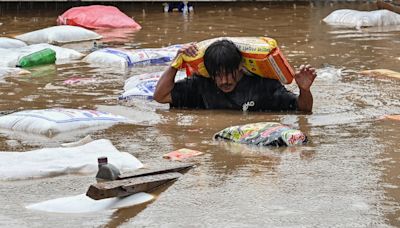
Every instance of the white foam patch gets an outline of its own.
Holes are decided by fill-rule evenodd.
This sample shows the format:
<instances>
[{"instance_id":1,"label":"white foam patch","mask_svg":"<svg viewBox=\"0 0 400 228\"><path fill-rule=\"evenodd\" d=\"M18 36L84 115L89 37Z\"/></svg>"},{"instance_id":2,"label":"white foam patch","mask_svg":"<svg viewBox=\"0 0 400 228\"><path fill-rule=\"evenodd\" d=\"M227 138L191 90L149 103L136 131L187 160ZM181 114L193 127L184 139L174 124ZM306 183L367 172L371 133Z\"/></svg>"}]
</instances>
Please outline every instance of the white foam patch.
<instances>
[{"instance_id":1,"label":"white foam patch","mask_svg":"<svg viewBox=\"0 0 400 228\"><path fill-rule=\"evenodd\" d=\"M60 198L46 201L26 206L27 209L37 210L46 212L65 213L87 213L108 210L112 210L136 205L144 203L153 199L154 197L150 194L142 192L136 194L121 198L111 198L99 200L95 200L88 197L84 194L82 194L75 196Z\"/></svg>"},{"instance_id":2,"label":"white foam patch","mask_svg":"<svg viewBox=\"0 0 400 228\"><path fill-rule=\"evenodd\" d=\"M143 167L143 165L137 158L130 154L125 152L121 152L116 149L109 140L101 139L86 144L81 146L64 148L46 148L25 152L0 152L0 180L18 180L56 176L68 174L95 174L98 170L97 157L107 156L109 163L114 165L122 172L131 171Z\"/></svg>"}]
</instances>

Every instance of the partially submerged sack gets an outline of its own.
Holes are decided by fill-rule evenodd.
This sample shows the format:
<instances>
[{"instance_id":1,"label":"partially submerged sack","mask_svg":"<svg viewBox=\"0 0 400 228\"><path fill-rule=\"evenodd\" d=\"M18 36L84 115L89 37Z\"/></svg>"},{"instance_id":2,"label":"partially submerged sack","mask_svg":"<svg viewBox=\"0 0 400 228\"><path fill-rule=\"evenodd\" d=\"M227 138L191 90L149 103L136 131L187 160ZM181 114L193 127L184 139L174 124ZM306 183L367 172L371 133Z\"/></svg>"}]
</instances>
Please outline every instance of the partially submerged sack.
<instances>
[{"instance_id":1,"label":"partially submerged sack","mask_svg":"<svg viewBox=\"0 0 400 228\"><path fill-rule=\"evenodd\" d=\"M0 49L0 56L3 56L0 60L0 66L9 67L13 67L17 66L22 58L31 54L41 51L45 49L50 49L56 52L56 63L63 63L69 60L81 59L84 55L72 49L64 48L48 44L36 44L28 46L19 48L11 49Z\"/></svg>"},{"instance_id":2,"label":"partially submerged sack","mask_svg":"<svg viewBox=\"0 0 400 228\"><path fill-rule=\"evenodd\" d=\"M362 27L384 26L395 25L400 25L400 15L395 13L388 10L363 11L347 9L339 9L341 10L336 10L322 20L328 24L343 26L348 27L353 27L358 29Z\"/></svg>"},{"instance_id":3,"label":"partially submerged sack","mask_svg":"<svg viewBox=\"0 0 400 228\"><path fill-rule=\"evenodd\" d=\"M20 68L8 67L0 67L0 80L5 77L9 76L18 75L26 75L31 74L31 72Z\"/></svg>"},{"instance_id":4,"label":"partially submerged sack","mask_svg":"<svg viewBox=\"0 0 400 228\"><path fill-rule=\"evenodd\" d=\"M65 25L55 26L39 30L34 31L20 35L14 37L30 44L48 43L53 44L60 44L72 42L76 42L94 40L102 38L100 35L94 32L81 27Z\"/></svg>"},{"instance_id":5,"label":"partially submerged sack","mask_svg":"<svg viewBox=\"0 0 400 228\"><path fill-rule=\"evenodd\" d=\"M247 70L259 76L278 80L285 84L289 84L292 82L294 75L294 71L285 58L278 47L276 42L274 39L266 37L221 37L202 41L196 44L199 50L195 57L188 56L184 54L180 54L171 65L175 68L179 69L182 68L187 68L188 71L197 73L208 78L208 73L204 65L203 58L206 48L216 41L226 39L232 41L237 47L243 56L244 66Z\"/></svg>"},{"instance_id":6,"label":"partially submerged sack","mask_svg":"<svg viewBox=\"0 0 400 228\"><path fill-rule=\"evenodd\" d=\"M116 149L109 140L101 139L80 146L64 148L60 147L52 148L46 148L24 152L0 152L0 180L18 180L47 177L71 174L95 174L98 170L97 157L107 157L109 162L115 166L121 171L132 171L144 166L137 158L130 154L125 152L121 152Z\"/></svg>"},{"instance_id":7,"label":"partially submerged sack","mask_svg":"<svg viewBox=\"0 0 400 228\"><path fill-rule=\"evenodd\" d=\"M83 27L91 29L108 28L130 28L141 29L141 26L132 19L123 13L117 8L113 6L92 5L88 6L74 7L68 10L58 17L57 22L60 25L70 25Z\"/></svg>"},{"instance_id":8,"label":"partially submerged sack","mask_svg":"<svg viewBox=\"0 0 400 228\"><path fill-rule=\"evenodd\" d=\"M219 132L214 135L214 139L222 139L232 141L238 143L261 146L288 146L301 145L307 143L307 138L305 134L299 130L294 129L282 124L273 122L262 122L258 123L254 123L242 125L228 127Z\"/></svg>"},{"instance_id":9,"label":"partially submerged sack","mask_svg":"<svg viewBox=\"0 0 400 228\"><path fill-rule=\"evenodd\" d=\"M101 49L91 53L84 58L84 61L95 65L104 66L111 66L123 68L139 66L143 66L156 64L160 64L172 61L175 56L178 49L175 45L172 47L160 48L144 49L126 50L109 48Z\"/></svg>"},{"instance_id":10,"label":"partially submerged sack","mask_svg":"<svg viewBox=\"0 0 400 228\"><path fill-rule=\"evenodd\" d=\"M115 115L110 113L93 110L63 109L64 108L52 108L54 109L32 110L21 111L0 117L0 128L16 131L20 131L28 133L41 134L51 137L59 133L68 132L75 130L91 128L92 127L108 127L114 124L129 121L126 117Z\"/></svg>"},{"instance_id":11,"label":"partially submerged sack","mask_svg":"<svg viewBox=\"0 0 400 228\"><path fill-rule=\"evenodd\" d=\"M119 97L120 100L136 98L150 100L152 100L156 86L160 78L164 72L162 71L160 72L148 73L137 75L131 77L125 81L124 89L124 93ZM174 81L180 80L186 77L186 73L182 71L178 71Z\"/></svg>"},{"instance_id":12,"label":"partially submerged sack","mask_svg":"<svg viewBox=\"0 0 400 228\"><path fill-rule=\"evenodd\" d=\"M15 39L4 37L0 37L0 48L8 49L9 48L17 48L27 46L27 44L22 41L18 40L19 39Z\"/></svg>"}]
</instances>

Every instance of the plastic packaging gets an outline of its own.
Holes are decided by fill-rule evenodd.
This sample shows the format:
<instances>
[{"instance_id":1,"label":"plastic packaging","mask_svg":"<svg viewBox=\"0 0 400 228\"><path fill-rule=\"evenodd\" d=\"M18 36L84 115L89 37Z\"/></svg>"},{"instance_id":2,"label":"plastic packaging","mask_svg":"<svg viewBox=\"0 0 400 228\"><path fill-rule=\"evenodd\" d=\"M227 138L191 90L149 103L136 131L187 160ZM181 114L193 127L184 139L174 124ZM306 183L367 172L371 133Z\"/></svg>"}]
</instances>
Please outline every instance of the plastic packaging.
<instances>
[{"instance_id":1,"label":"plastic packaging","mask_svg":"<svg viewBox=\"0 0 400 228\"><path fill-rule=\"evenodd\" d=\"M46 48L46 49L41 50L28 55L21 58L17 66L23 68L36 66L50 64L54 64L56 60L56 52L50 48Z\"/></svg>"},{"instance_id":2,"label":"plastic packaging","mask_svg":"<svg viewBox=\"0 0 400 228\"><path fill-rule=\"evenodd\" d=\"M307 143L307 138L305 134L299 130L294 129L282 124L274 122L260 122L258 123L254 123L242 125L232 126L224 129L214 135L214 139L222 139L232 141L238 143L251 145L264 146L288 146L301 145Z\"/></svg>"}]
</instances>

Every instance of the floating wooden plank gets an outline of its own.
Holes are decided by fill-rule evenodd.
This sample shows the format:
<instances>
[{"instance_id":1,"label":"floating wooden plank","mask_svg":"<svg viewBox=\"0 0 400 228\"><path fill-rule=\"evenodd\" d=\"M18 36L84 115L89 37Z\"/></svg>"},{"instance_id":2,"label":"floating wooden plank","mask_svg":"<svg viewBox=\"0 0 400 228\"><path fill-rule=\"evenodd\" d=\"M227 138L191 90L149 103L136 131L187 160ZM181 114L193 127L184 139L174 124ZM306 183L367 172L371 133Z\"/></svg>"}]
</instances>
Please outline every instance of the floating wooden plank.
<instances>
[{"instance_id":1,"label":"floating wooden plank","mask_svg":"<svg viewBox=\"0 0 400 228\"><path fill-rule=\"evenodd\" d=\"M396 13L400 14L400 2L399 0L396 4L396 2L386 2L382 0L378 0L377 3L377 7L380 9L386 9Z\"/></svg>"},{"instance_id":2,"label":"floating wooden plank","mask_svg":"<svg viewBox=\"0 0 400 228\"><path fill-rule=\"evenodd\" d=\"M128 172L123 173L118 176L118 179L123 179L137 177L148 175L160 174L164 173L173 172L183 172L189 169L194 167L194 164L178 164L167 162L169 163L161 165L161 168L158 164L157 168L151 168L153 167L146 168L142 168L134 171Z\"/></svg>"},{"instance_id":3,"label":"floating wooden plank","mask_svg":"<svg viewBox=\"0 0 400 228\"><path fill-rule=\"evenodd\" d=\"M126 196L140 192L151 192L156 188L169 182L173 181L183 175L177 172L170 172L168 173L164 173L137 177L119 180L98 183L90 186L86 194L90 198L97 200L114 197L121 197Z\"/></svg>"}]
</instances>

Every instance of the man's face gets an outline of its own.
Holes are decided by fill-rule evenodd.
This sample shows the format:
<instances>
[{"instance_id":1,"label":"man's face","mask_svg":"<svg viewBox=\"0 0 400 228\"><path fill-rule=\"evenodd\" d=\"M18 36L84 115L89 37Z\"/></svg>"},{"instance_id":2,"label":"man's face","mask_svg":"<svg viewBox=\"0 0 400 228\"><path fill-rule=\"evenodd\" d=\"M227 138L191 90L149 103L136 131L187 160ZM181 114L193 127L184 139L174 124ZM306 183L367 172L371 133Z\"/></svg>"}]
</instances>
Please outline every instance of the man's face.
<instances>
[{"instance_id":1,"label":"man's face","mask_svg":"<svg viewBox=\"0 0 400 228\"><path fill-rule=\"evenodd\" d=\"M217 76L215 76L215 79L214 79L217 86L217 87L225 93L232 92L235 88L237 84L239 77L239 69L237 72L226 74L221 74Z\"/></svg>"}]
</instances>

